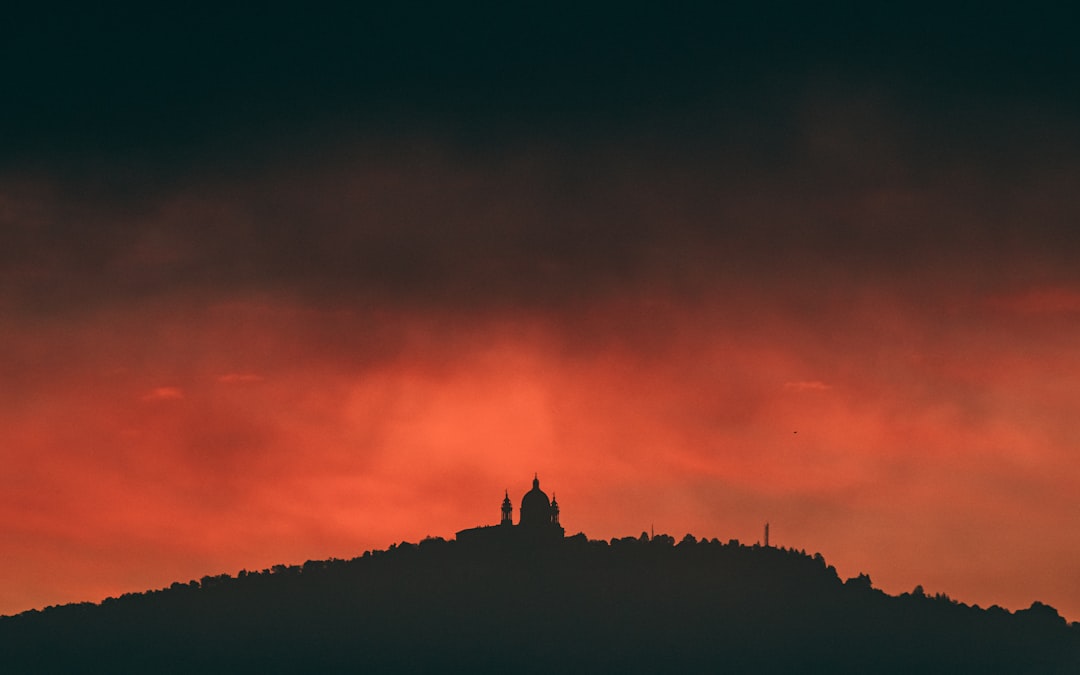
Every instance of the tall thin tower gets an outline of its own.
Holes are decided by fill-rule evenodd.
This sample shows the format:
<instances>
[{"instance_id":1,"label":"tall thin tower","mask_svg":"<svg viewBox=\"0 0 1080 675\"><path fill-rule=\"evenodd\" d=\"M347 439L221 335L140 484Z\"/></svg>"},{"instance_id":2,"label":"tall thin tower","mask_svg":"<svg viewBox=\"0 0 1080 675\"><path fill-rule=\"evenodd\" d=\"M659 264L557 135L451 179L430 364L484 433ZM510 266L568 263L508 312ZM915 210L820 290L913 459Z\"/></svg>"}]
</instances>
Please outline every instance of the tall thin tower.
<instances>
[{"instance_id":1,"label":"tall thin tower","mask_svg":"<svg viewBox=\"0 0 1080 675\"><path fill-rule=\"evenodd\" d=\"M770 523L766 522L764 528L764 546L769 548L769 524Z\"/></svg>"},{"instance_id":2,"label":"tall thin tower","mask_svg":"<svg viewBox=\"0 0 1080 675\"><path fill-rule=\"evenodd\" d=\"M504 499L501 508L501 525L508 526L512 525L512 504L508 496L508 490L504 492Z\"/></svg>"}]
</instances>

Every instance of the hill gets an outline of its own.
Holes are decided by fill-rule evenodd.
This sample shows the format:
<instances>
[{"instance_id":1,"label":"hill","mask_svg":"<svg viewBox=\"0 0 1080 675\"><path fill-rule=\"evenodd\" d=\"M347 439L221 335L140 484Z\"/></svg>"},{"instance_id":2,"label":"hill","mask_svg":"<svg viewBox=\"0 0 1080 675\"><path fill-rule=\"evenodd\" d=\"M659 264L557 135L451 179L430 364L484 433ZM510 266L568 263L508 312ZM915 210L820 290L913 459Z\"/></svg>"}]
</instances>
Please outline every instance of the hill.
<instances>
[{"instance_id":1,"label":"hill","mask_svg":"<svg viewBox=\"0 0 1080 675\"><path fill-rule=\"evenodd\" d=\"M1028 610L984 609L917 592L891 597L874 588L865 574L843 582L820 555L772 548L663 536L590 541L581 534L555 542L492 541L475 543L434 539L397 545L350 560L315 561L233 576L224 575L90 604L67 605L0 618L0 666L4 672L274 673L283 672L645 672L879 673L941 672L1080 673L1080 624L1067 624L1053 608L1035 602Z\"/></svg>"}]
</instances>

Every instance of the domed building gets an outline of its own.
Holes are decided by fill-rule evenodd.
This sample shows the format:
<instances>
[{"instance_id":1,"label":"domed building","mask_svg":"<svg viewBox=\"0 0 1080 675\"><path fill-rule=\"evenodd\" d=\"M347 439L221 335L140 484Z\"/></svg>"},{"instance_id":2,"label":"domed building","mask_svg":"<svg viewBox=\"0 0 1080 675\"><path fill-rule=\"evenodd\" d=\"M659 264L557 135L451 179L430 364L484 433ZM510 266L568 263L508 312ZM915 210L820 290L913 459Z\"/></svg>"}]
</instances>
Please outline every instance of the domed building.
<instances>
[{"instance_id":1,"label":"domed building","mask_svg":"<svg viewBox=\"0 0 1080 675\"><path fill-rule=\"evenodd\" d=\"M501 507L501 519L499 525L475 527L457 532L456 537L459 541L530 541L560 539L564 538L564 530L560 523L560 508L553 494L550 500L545 492L541 490L538 476L534 475L532 489L525 493L521 500L518 524L513 524L513 504L509 496L508 490L504 492L504 497Z\"/></svg>"},{"instance_id":2,"label":"domed building","mask_svg":"<svg viewBox=\"0 0 1080 675\"><path fill-rule=\"evenodd\" d=\"M542 527L554 525L559 526L559 515L557 502L548 499L547 494L540 489L538 476L534 476L532 489L523 496L521 504L519 525L525 527Z\"/></svg>"}]
</instances>

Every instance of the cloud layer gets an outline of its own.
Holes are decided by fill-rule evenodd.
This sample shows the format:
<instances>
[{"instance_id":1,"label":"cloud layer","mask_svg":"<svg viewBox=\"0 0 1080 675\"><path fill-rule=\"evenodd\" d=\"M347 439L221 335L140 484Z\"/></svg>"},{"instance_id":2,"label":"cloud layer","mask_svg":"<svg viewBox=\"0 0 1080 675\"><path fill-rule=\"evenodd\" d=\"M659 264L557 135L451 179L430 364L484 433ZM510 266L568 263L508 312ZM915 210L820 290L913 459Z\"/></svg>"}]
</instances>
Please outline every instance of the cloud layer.
<instances>
[{"instance_id":1,"label":"cloud layer","mask_svg":"<svg viewBox=\"0 0 1080 675\"><path fill-rule=\"evenodd\" d=\"M209 574L358 552L492 521L504 488L520 495L534 471L558 494L568 528L607 538L648 529L754 541L768 519L774 543L821 551L847 575L865 571L890 592L923 586L972 602L1023 607L1038 598L1080 617L1075 528L1074 392L1080 384L1076 191L1080 161L1069 90L1057 86L1075 55L1050 33L1009 43L1047 49L1019 62L989 38L929 31L916 49L905 38L923 21L874 18L806 33L795 14L777 24L755 16L658 21L635 11L537 23L531 33L475 28L455 36L430 15L403 41L350 42L380 22L344 21L316 42L310 16L295 26L265 18L235 43L214 40L201 56L176 48L190 16L76 61L89 32L20 73L26 95L2 114L19 135L0 167L0 387L0 536L6 542L0 612L136 590ZM58 42L25 39L5 44L27 54ZM541 49L560 30L567 50ZM228 16L204 31L231 33Z\"/></svg>"}]
</instances>

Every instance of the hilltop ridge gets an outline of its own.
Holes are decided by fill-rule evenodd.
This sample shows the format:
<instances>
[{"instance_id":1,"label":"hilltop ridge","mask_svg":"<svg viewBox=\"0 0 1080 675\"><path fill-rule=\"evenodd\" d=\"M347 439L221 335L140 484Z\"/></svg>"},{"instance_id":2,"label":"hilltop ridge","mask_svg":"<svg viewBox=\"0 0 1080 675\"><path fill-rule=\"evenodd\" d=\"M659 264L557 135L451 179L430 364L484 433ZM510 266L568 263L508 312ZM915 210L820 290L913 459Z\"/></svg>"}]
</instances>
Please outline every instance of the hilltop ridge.
<instances>
[{"instance_id":1,"label":"hilltop ridge","mask_svg":"<svg viewBox=\"0 0 1080 675\"><path fill-rule=\"evenodd\" d=\"M1039 603L1017 612L966 605L944 596L914 592L892 597L874 588L866 574L843 581L820 554L732 542L643 535L595 542L581 534L557 540L449 541L433 537L415 544L406 542L350 560L323 560L230 576L221 575L92 604L67 605L0 618L0 650L10 672L67 672L94 664L101 672L350 672L357 670L428 672L450 668L467 672L823 672L1077 672L1080 668L1080 624L1067 624L1053 608Z\"/></svg>"}]
</instances>

